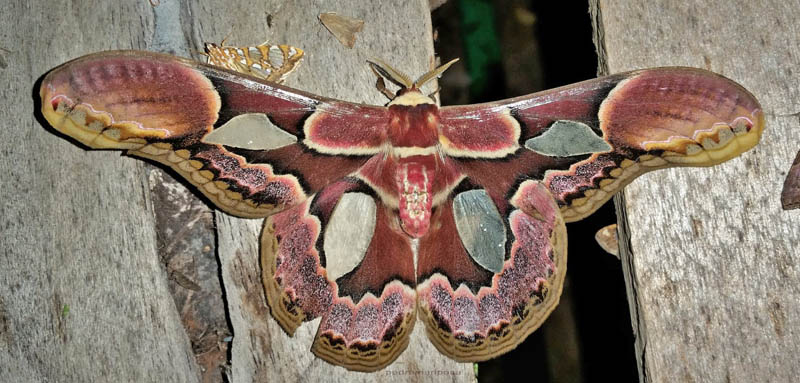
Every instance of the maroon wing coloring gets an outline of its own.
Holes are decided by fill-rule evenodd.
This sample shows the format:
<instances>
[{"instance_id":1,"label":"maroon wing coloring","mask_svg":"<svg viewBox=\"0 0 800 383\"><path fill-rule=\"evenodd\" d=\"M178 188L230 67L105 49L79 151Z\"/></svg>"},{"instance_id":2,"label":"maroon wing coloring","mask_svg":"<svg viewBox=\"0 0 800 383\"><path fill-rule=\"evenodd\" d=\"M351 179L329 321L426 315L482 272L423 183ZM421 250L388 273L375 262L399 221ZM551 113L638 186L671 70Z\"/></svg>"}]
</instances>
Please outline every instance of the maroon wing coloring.
<instances>
[{"instance_id":1,"label":"maroon wing coloring","mask_svg":"<svg viewBox=\"0 0 800 383\"><path fill-rule=\"evenodd\" d=\"M545 320L558 302L566 267L566 235L564 223L588 216L617 191L643 172L671 166L710 166L732 158L756 145L764 128L763 114L755 98L739 85L711 72L686 68L651 69L614 75L518 98L492 103L440 108L418 88L444 69L434 70L414 82L388 66L379 67L380 74L403 87L385 108L322 98L245 75L183 59L146 52L122 51L89 55L60 66L45 77L41 90L43 116L59 131L92 148L115 148L171 166L226 213L247 217L266 217L261 244L264 285L273 316L290 335L304 321L322 318L312 350L320 358L353 370L372 371L388 366L406 347L417 316L424 321L429 338L442 353L461 361L482 361L513 349Z\"/></svg>"}]
</instances>

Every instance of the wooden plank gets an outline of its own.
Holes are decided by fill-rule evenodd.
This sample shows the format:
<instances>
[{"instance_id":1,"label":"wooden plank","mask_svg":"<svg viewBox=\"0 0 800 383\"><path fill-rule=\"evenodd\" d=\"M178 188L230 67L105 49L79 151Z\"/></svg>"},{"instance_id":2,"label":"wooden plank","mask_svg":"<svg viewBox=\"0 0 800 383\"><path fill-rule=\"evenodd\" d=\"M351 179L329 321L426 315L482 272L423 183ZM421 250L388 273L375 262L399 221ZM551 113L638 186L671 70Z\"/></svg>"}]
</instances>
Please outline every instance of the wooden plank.
<instances>
[{"instance_id":1,"label":"wooden plank","mask_svg":"<svg viewBox=\"0 0 800 383\"><path fill-rule=\"evenodd\" d=\"M0 169L10 176L2 195L1 225L3 244L0 272L0 368L10 381L197 381L201 376L168 290L156 238L168 224L153 206L152 180L168 179L148 164L110 152L88 152L43 128L44 119L33 120L32 93L37 98L36 79L58 64L84 54L107 49L150 49L197 57L204 41L218 41L230 35L230 44L254 44L266 40L294 44L306 50L306 61L287 84L330 97L379 104L387 102L374 88L374 78L364 60L379 57L412 74L428 71L433 59L428 1L418 0L391 7L356 0L325 5L307 0L293 2L267 1L142 1L130 4L96 0L76 4L58 0L14 1L0 15L2 36L0 94L4 101ZM262 221L237 219L217 212L217 250L222 266L224 289L234 333L230 382L301 380L425 380L432 375L454 381L473 381L472 364L458 364L439 354L425 338L420 324L415 330L411 346L395 364L374 375L352 373L315 358L309 351L315 323L301 327L294 339L284 335L267 311L260 281L257 240ZM332 11L367 21L352 50L344 47L317 22L317 13Z\"/></svg>"},{"instance_id":2,"label":"wooden plank","mask_svg":"<svg viewBox=\"0 0 800 383\"><path fill-rule=\"evenodd\" d=\"M252 44L265 39L246 31L266 30L270 41L291 43L306 51L304 62L287 81L287 85L322 95L351 101L382 105L388 101L374 87L375 77L365 64L368 59L380 58L414 77L430 69L433 57L430 17L427 1L422 0L396 3L390 7L384 4L351 0L325 4L304 0L257 7L233 24L232 43ZM472 364L457 363L441 355L426 338L421 322L415 327L409 347L395 362L384 370L373 374L351 372L339 367L334 367L317 358L309 351L319 320L301 326L293 337L288 337L270 316L264 297L257 250L262 221L245 220L220 214L218 221L219 231L219 251L234 334L231 374L234 382L267 381L426 381L433 374L443 381L473 381ZM364 30L357 35L354 49L349 49L340 43L316 18L322 12L334 12L365 21ZM265 13L271 14L272 28L266 25Z\"/></svg>"},{"instance_id":3,"label":"wooden plank","mask_svg":"<svg viewBox=\"0 0 800 383\"><path fill-rule=\"evenodd\" d=\"M755 149L727 163L710 169L674 169L644 176L626 188L621 210L620 226L628 229L630 247L623 252L642 381L758 381L795 382L800 372L800 213L781 211L779 196L785 174L800 143L800 123L796 115L800 108L800 86L796 76L800 71L800 27L795 23L800 14L797 3L769 0L760 2L716 0L698 3L661 0L630 2L591 0L601 61L601 71L616 72L645 67L679 65L706 68L736 80L758 97L766 113L767 128L760 144Z\"/></svg>"},{"instance_id":4,"label":"wooden plank","mask_svg":"<svg viewBox=\"0 0 800 383\"><path fill-rule=\"evenodd\" d=\"M38 78L54 66L85 53L114 48L147 47L147 36L153 36L154 17L148 2L72 1L50 0L14 1L5 2L0 19L0 29L3 63L0 67L0 97L4 101L0 113L0 171L6 175L0 195L0 228L3 246L0 262L0 366L3 382L87 381L186 382L199 381L199 372L189 343L167 289L165 277L156 246L155 225L145 163L108 152L87 152L43 127L43 118L33 119L38 99Z\"/></svg>"}]
</instances>

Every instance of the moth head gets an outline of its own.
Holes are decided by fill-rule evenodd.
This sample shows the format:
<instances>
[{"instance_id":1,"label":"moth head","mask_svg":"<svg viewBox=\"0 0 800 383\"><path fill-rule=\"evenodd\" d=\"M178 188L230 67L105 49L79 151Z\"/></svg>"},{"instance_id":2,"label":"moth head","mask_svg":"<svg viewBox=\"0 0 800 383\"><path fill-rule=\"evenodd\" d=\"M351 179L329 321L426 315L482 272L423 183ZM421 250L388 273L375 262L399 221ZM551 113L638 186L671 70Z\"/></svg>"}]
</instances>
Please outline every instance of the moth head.
<instances>
[{"instance_id":1,"label":"moth head","mask_svg":"<svg viewBox=\"0 0 800 383\"><path fill-rule=\"evenodd\" d=\"M379 90L391 100L389 105L395 104L412 106L422 104L436 104L431 95L426 96L421 92L420 88L425 84L433 79L438 77L453 64L458 61L458 57L420 76L417 80L412 82L407 75L395 69L381 60L369 61L371 68L378 78L376 86ZM400 89L394 94L386 88L384 80L385 79L400 87Z\"/></svg>"}]
</instances>

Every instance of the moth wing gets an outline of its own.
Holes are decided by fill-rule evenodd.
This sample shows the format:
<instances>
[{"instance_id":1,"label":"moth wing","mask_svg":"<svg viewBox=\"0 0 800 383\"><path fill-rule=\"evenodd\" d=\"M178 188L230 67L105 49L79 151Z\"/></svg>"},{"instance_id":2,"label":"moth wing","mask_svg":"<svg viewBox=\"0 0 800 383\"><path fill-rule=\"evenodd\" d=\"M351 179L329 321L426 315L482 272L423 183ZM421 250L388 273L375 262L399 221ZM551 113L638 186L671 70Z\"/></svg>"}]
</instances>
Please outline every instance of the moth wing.
<instances>
[{"instance_id":1,"label":"moth wing","mask_svg":"<svg viewBox=\"0 0 800 383\"><path fill-rule=\"evenodd\" d=\"M579 220L590 214L633 179L648 171L673 166L711 166L727 160L753 147L759 140L764 127L763 111L755 97L737 83L711 72L690 68L657 68L612 75L508 100L492 103L442 108L440 112L444 153L458 160L463 171L473 183L484 188L496 199L513 194L520 181L527 179L541 179L556 199L567 222Z\"/></svg>"},{"instance_id":2,"label":"moth wing","mask_svg":"<svg viewBox=\"0 0 800 383\"><path fill-rule=\"evenodd\" d=\"M530 180L523 183L511 201L513 207L507 215L501 216L486 193L475 190L459 194L437 207L433 214L430 231L419 243L418 279L417 291L420 317L425 324L428 337L441 352L458 361L479 361L486 360L510 351L541 325L558 303L566 271L566 229L555 200L540 182Z\"/></svg>"},{"instance_id":3,"label":"moth wing","mask_svg":"<svg viewBox=\"0 0 800 383\"><path fill-rule=\"evenodd\" d=\"M133 51L115 51L88 55L65 64L53 70L44 78L40 91L43 115L55 129L92 148L101 149L124 149L129 154L151 159L169 166L193 184L221 209L231 214L246 217L262 217L302 202L310 195L359 168L367 159L366 155L379 151L386 127L386 108L360 105L323 98L192 61L154 53Z\"/></svg>"},{"instance_id":4,"label":"moth wing","mask_svg":"<svg viewBox=\"0 0 800 383\"><path fill-rule=\"evenodd\" d=\"M764 128L764 116L756 99L739 85L714 73L688 68L664 68L619 74L496 103L448 107L440 109L440 150L465 177L433 212L429 234L420 239L417 284L420 316L426 324L427 334L440 351L459 361L478 361L488 359L513 349L544 321L558 302L566 266L564 221L576 221L591 213L633 178L647 171L672 166L709 166L725 161L755 146Z\"/></svg>"},{"instance_id":5,"label":"moth wing","mask_svg":"<svg viewBox=\"0 0 800 383\"><path fill-rule=\"evenodd\" d=\"M330 185L307 201L268 218L262 236L262 268L267 297L273 316L290 336L302 322L322 317L312 349L317 356L331 363L356 371L375 371L388 365L406 349L416 318L416 304L414 262L411 240L399 227L395 212L383 205L372 189L356 178L346 178Z\"/></svg>"}]
</instances>

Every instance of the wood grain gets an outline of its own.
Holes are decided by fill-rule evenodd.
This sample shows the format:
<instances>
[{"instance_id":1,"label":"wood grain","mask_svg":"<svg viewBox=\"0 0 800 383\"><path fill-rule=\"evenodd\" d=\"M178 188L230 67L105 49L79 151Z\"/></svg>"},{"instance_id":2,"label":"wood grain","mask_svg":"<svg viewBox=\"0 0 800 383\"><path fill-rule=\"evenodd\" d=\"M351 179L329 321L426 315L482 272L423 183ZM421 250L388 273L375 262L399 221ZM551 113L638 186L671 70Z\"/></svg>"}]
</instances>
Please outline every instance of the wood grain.
<instances>
[{"instance_id":1,"label":"wood grain","mask_svg":"<svg viewBox=\"0 0 800 383\"><path fill-rule=\"evenodd\" d=\"M109 152L88 152L53 133L34 112L38 109L38 78L54 66L82 54L105 49L147 46L155 24L149 3L48 1L6 1L0 20L2 54L6 65L0 69L0 97L3 101L0 149L0 170L7 177L1 192L0 224L3 247L0 259L0 367L4 381L23 382L64 381L137 381L141 382L198 381L199 371L178 314L167 289L166 276L156 248L155 220L146 169L147 164Z\"/></svg>"},{"instance_id":2,"label":"wood grain","mask_svg":"<svg viewBox=\"0 0 800 383\"><path fill-rule=\"evenodd\" d=\"M37 79L55 66L80 55L107 49L144 49L197 57L204 41L219 41L228 36L231 45L254 45L266 40L297 45L307 51L303 65L286 81L289 86L350 101L382 104L387 101L374 87L375 77L364 62L378 57L413 75L425 72L432 67L433 53L428 2L423 0L400 3L387 12L387 6L365 2L208 1L115 2L111 1L11 0L0 16L0 56L0 96L3 100L0 148L0 168L8 177L2 189L0 219L3 243L0 271L0 366L4 380L19 382L78 381L192 382L203 378L167 286L167 278L156 239L168 220L158 219L150 182L152 165L111 152L88 152L53 133L36 113ZM316 323L303 326L293 339L285 335L268 313L261 285L257 243L262 221L238 219L216 212L216 250L220 261L225 301L234 333L229 378L232 382L271 381L423 381L435 374L439 381L473 381L472 364L458 364L437 353L418 325L408 350L390 368L372 375L350 372L317 359L309 351ZM336 12L367 21L352 50L341 45L317 20L318 13Z\"/></svg>"},{"instance_id":3,"label":"wood grain","mask_svg":"<svg viewBox=\"0 0 800 383\"><path fill-rule=\"evenodd\" d=\"M618 200L621 228L629 234L629 241L620 240L629 292L641 380L647 382L795 381L800 374L800 213L781 211L779 196L786 168L800 145L800 123L796 114L800 109L800 28L795 21L800 14L796 3L771 0L760 2L715 0L699 3L660 0L628 2L591 0L602 70L611 73L646 67L682 65L709 69L740 82L760 100L766 114L767 128L757 148L727 163L708 169L673 169L643 176L625 189L624 198Z\"/></svg>"}]
</instances>

